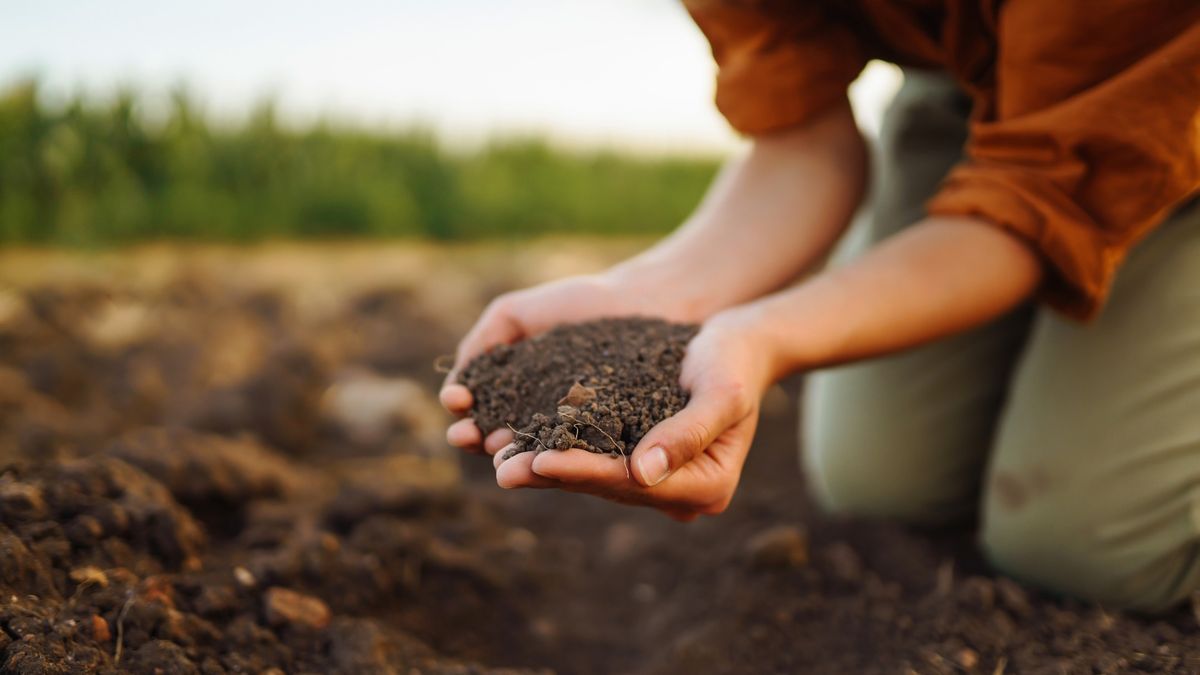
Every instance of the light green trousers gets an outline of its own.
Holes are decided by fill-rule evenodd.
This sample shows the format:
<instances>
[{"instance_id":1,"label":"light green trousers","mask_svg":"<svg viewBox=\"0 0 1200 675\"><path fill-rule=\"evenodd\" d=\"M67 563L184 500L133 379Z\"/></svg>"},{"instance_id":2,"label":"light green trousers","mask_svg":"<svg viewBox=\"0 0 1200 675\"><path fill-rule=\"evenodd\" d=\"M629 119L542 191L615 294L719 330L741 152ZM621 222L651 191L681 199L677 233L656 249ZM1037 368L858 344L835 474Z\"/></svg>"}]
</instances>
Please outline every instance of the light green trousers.
<instances>
[{"instance_id":1,"label":"light green trousers","mask_svg":"<svg viewBox=\"0 0 1200 675\"><path fill-rule=\"evenodd\" d=\"M1096 322L1083 326L1042 307L1027 307L980 329L902 354L813 374L808 380L803 414L806 473L820 502L833 511L933 524L980 516L980 539L987 556L1001 572L1046 589L1115 606L1152 610L1165 609L1200 588L1200 202L1194 201L1177 212L1132 252L1119 274L1106 309ZM835 260L850 257L923 217L923 203L962 153L969 101L943 76L908 70L905 84L884 122L872 213L848 236Z\"/></svg>"}]
</instances>

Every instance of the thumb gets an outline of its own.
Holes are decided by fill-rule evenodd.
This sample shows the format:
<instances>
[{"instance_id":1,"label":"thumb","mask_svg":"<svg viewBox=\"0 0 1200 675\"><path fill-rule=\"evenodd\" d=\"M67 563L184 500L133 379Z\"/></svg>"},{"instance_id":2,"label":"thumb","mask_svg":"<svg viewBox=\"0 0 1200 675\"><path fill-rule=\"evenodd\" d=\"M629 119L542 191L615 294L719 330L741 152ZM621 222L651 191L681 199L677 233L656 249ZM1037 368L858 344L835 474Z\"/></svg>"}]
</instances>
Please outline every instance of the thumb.
<instances>
[{"instance_id":1,"label":"thumb","mask_svg":"<svg viewBox=\"0 0 1200 675\"><path fill-rule=\"evenodd\" d=\"M633 476L640 484L647 487L656 485L708 448L723 432L746 416L747 412L741 387L723 386L694 392L687 406L651 429L634 450L631 463Z\"/></svg>"},{"instance_id":2,"label":"thumb","mask_svg":"<svg viewBox=\"0 0 1200 675\"><path fill-rule=\"evenodd\" d=\"M443 391L458 384L459 374L473 359L495 345L515 342L524 337L525 333L521 324L513 316L513 300L511 295L505 295L493 300L483 312L480 317L460 342L456 350L454 363L447 373L443 383Z\"/></svg>"}]
</instances>

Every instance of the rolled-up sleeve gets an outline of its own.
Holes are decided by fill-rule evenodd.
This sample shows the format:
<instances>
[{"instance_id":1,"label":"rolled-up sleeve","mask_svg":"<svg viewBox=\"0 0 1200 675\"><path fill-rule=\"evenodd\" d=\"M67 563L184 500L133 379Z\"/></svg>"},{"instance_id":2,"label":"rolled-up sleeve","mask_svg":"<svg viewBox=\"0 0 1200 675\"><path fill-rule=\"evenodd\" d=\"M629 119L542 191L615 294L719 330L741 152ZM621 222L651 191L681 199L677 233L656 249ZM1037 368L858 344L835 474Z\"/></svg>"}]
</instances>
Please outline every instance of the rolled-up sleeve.
<instances>
[{"instance_id":1,"label":"rolled-up sleeve","mask_svg":"<svg viewBox=\"0 0 1200 675\"><path fill-rule=\"evenodd\" d=\"M964 162L952 171L927 208L933 214L978 216L1008 229L1031 242L1051 270L1042 297L1067 315L1087 319L1099 312L1127 250L1168 216L1171 211L1200 188L1200 10L1194 0L1146 0L1142 2L1107 0L1008 0L999 14L995 94L977 110Z\"/></svg>"},{"instance_id":2,"label":"rolled-up sleeve","mask_svg":"<svg viewBox=\"0 0 1200 675\"><path fill-rule=\"evenodd\" d=\"M846 98L847 87L864 67L865 61L858 41L847 27L827 19L818 3L781 0L685 0L685 6L709 41L718 66L716 106L736 130L746 135L757 135L803 124Z\"/></svg>"}]
</instances>

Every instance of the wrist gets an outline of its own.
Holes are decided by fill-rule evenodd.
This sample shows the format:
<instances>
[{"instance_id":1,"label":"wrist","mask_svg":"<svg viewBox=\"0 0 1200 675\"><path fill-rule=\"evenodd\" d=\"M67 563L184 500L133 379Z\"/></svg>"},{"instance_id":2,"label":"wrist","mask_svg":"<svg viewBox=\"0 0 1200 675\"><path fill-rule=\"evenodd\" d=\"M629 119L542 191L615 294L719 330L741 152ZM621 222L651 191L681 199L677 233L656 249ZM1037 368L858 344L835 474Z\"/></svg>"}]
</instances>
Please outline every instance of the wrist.
<instances>
[{"instance_id":1,"label":"wrist","mask_svg":"<svg viewBox=\"0 0 1200 675\"><path fill-rule=\"evenodd\" d=\"M820 292L813 293L810 287L823 285L823 280L807 282L789 291L776 294L722 313L732 315L731 320L736 323L743 340L760 355L763 361L767 379L772 382L782 379L794 373L805 371L825 365L828 344L838 339L830 333L832 326L822 318L829 312L820 308Z\"/></svg>"},{"instance_id":2,"label":"wrist","mask_svg":"<svg viewBox=\"0 0 1200 675\"><path fill-rule=\"evenodd\" d=\"M716 310L708 302L694 271L689 272L686 265L681 265L657 256L640 256L610 268L601 274L602 281L619 297L624 298L637 313L684 323L700 323Z\"/></svg>"},{"instance_id":3,"label":"wrist","mask_svg":"<svg viewBox=\"0 0 1200 675\"><path fill-rule=\"evenodd\" d=\"M785 353L777 336L782 332L776 324L778 320L763 308L763 302L754 302L724 310L713 316L705 325L706 329L722 331L729 335L729 340L752 364L749 375L757 394L761 394L775 382L791 372L786 368Z\"/></svg>"}]
</instances>

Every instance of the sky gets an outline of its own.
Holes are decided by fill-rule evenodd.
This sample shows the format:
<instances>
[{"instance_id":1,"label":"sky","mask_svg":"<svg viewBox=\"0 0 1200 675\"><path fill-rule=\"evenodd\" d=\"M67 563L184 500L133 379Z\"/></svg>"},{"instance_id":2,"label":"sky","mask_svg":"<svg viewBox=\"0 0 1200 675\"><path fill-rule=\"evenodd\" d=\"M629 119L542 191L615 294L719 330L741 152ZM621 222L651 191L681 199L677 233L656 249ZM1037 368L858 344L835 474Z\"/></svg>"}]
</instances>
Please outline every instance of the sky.
<instances>
[{"instance_id":1,"label":"sky","mask_svg":"<svg viewBox=\"0 0 1200 675\"><path fill-rule=\"evenodd\" d=\"M184 83L214 116L235 119L268 98L274 98L285 121L301 125L323 117L383 128L420 123L435 128L449 142L472 143L495 135L537 133L571 144L704 153L734 149L740 141L712 106L714 67L706 41L675 0L391 0L342 0L334 3L305 0L210 0L184 3L153 0L0 0L0 85L32 74L41 78L51 99L79 90L102 96L125 84L156 96ZM861 123L869 132L878 127L879 114L901 80L897 68L873 63L850 91Z\"/></svg>"}]
</instances>

